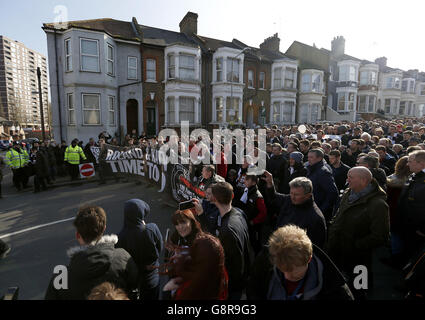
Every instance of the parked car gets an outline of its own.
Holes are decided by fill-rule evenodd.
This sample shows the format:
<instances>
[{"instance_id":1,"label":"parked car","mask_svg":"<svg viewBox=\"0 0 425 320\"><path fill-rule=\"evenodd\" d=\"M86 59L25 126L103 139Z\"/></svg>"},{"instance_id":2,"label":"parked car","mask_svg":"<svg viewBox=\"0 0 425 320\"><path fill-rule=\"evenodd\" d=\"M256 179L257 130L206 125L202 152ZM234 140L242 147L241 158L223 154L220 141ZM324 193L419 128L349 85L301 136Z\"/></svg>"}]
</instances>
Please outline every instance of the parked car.
<instances>
[{"instance_id":1,"label":"parked car","mask_svg":"<svg viewBox=\"0 0 425 320\"><path fill-rule=\"evenodd\" d=\"M0 150L7 150L9 148L10 142L9 140L0 140Z\"/></svg>"}]
</instances>

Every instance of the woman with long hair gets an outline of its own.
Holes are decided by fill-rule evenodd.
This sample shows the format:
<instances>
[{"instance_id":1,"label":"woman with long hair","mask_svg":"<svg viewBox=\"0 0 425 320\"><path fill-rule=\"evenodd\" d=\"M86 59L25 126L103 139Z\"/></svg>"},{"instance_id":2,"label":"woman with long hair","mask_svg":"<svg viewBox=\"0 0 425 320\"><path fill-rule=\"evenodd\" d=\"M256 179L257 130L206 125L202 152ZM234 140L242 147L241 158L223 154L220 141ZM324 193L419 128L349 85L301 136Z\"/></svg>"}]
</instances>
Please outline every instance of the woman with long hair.
<instances>
[{"instance_id":1,"label":"woman with long hair","mask_svg":"<svg viewBox=\"0 0 425 320\"><path fill-rule=\"evenodd\" d=\"M170 238L172 245L180 247L185 246L190 247L198 234L203 232L200 224L191 210L177 210L172 216L172 222L175 227L175 231L173 233Z\"/></svg>"},{"instance_id":2,"label":"woman with long hair","mask_svg":"<svg viewBox=\"0 0 425 320\"><path fill-rule=\"evenodd\" d=\"M191 246L186 253L179 253L172 257L172 261L169 265L167 273L173 277L164 288L164 291L174 291L173 300L226 300L228 296L228 276L225 269L224 256L224 250L219 240L212 235L201 232L195 238Z\"/></svg>"}]
</instances>

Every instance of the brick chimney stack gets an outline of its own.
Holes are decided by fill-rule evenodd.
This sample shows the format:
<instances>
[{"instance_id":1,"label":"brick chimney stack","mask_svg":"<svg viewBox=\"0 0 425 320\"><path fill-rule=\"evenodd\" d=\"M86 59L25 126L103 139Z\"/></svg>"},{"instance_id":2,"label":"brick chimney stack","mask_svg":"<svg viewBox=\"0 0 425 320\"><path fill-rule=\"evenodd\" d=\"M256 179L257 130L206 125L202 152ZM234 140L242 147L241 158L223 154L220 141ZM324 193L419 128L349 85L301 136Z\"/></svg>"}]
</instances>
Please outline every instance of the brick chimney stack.
<instances>
[{"instance_id":1,"label":"brick chimney stack","mask_svg":"<svg viewBox=\"0 0 425 320\"><path fill-rule=\"evenodd\" d=\"M345 40L343 36L336 36L331 43L331 51L333 56L337 58L343 56L345 52Z\"/></svg>"},{"instance_id":2,"label":"brick chimney stack","mask_svg":"<svg viewBox=\"0 0 425 320\"><path fill-rule=\"evenodd\" d=\"M378 66L379 65L380 70L381 70L385 67L387 66L387 58L385 57L381 57L376 59L375 58L375 62Z\"/></svg>"},{"instance_id":3,"label":"brick chimney stack","mask_svg":"<svg viewBox=\"0 0 425 320\"><path fill-rule=\"evenodd\" d=\"M280 38L278 37L278 33L277 33L273 35L273 36L266 39L264 41L261 45L260 43L260 50L267 50L277 52L279 52L280 48Z\"/></svg>"},{"instance_id":4,"label":"brick chimney stack","mask_svg":"<svg viewBox=\"0 0 425 320\"><path fill-rule=\"evenodd\" d=\"M180 29L180 32L184 33L188 35L197 34L197 24L198 14L192 12L188 12L182 20L179 25Z\"/></svg>"}]
</instances>

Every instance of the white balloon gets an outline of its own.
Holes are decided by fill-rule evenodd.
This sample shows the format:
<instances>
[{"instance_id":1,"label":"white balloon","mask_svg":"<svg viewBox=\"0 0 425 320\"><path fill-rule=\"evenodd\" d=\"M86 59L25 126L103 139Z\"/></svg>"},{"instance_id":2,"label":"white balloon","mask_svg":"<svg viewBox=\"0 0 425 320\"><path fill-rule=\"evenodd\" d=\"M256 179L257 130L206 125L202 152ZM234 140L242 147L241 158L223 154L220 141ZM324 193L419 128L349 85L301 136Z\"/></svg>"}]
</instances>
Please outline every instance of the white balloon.
<instances>
[{"instance_id":1,"label":"white balloon","mask_svg":"<svg viewBox=\"0 0 425 320\"><path fill-rule=\"evenodd\" d=\"M305 125L301 125L298 127L298 131L302 134L304 134L306 131L306 126Z\"/></svg>"}]
</instances>

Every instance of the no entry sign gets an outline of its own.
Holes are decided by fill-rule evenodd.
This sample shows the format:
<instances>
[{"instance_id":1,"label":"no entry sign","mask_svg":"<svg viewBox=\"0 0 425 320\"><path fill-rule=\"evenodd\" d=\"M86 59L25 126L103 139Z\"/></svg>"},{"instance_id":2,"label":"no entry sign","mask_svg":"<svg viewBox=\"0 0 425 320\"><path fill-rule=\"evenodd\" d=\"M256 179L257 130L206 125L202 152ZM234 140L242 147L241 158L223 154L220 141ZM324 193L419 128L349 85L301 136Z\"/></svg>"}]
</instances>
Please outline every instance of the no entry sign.
<instances>
[{"instance_id":1,"label":"no entry sign","mask_svg":"<svg viewBox=\"0 0 425 320\"><path fill-rule=\"evenodd\" d=\"M95 175L95 171L94 167L92 163L88 163L86 164L82 164L79 166L80 172L80 176L81 178L85 178L94 177Z\"/></svg>"}]
</instances>

